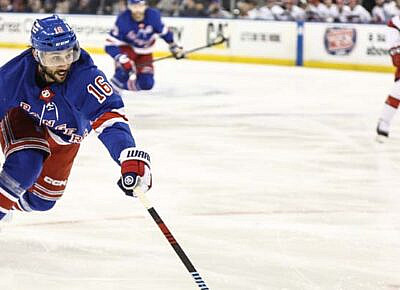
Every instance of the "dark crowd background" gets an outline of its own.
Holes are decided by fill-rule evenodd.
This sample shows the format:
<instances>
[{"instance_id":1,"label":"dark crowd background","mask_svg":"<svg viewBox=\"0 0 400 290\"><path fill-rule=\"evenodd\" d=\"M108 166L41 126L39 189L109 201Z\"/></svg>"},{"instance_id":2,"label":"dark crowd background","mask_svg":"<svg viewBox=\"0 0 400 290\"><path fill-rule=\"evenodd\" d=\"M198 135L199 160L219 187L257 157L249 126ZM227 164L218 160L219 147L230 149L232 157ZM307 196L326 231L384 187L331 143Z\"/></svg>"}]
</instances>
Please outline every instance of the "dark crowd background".
<instances>
[{"instance_id":1,"label":"dark crowd background","mask_svg":"<svg viewBox=\"0 0 400 290\"><path fill-rule=\"evenodd\" d=\"M148 0L147 4L160 10L163 16L176 17L234 18L264 20L291 21L335 22L358 23L385 23L395 15L400 15L400 0L393 1L383 0L262 0L239 0L235 1L225 0ZM45 0L0 0L0 12L29 13L87 14L108 15L116 15L126 8L126 0L117 1L107 0L65 0L61 1Z\"/></svg>"}]
</instances>

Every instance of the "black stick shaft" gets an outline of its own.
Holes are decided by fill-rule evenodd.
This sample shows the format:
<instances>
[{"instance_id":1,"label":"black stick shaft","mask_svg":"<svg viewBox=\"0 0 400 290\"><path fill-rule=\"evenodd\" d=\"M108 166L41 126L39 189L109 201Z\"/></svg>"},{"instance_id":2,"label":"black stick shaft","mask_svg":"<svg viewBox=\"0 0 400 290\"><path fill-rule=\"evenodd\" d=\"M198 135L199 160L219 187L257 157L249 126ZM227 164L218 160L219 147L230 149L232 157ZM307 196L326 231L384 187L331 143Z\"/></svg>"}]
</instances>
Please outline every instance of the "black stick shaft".
<instances>
[{"instance_id":1,"label":"black stick shaft","mask_svg":"<svg viewBox=\"0 0 400 290\"><path fill-rule=\"evenodd\" d=\"M148 211L170 244L186 268L192 276L198 286L202 290L209 290L209 289L185 253L179 244L173 236L170 231L156 211L153 207L149 207Z\"/></svg>"},{"instance_id":2,"label":"black stick shaft","mask_svg":"<svg viewBox=\"0 0 400 290\"><path fill-rule=\"evenodd\" d=\"M195 48L185 51L185 55L201 50L207 48L224 43L226 40L227 39L223 38L222 39L212 43L210 43L206 45ZM148 65L153 63L156 62L175 57L171 54L169 55L155 59L150 62L148 62L138 65L140 67Z\"/></svg>"}]
</instances>

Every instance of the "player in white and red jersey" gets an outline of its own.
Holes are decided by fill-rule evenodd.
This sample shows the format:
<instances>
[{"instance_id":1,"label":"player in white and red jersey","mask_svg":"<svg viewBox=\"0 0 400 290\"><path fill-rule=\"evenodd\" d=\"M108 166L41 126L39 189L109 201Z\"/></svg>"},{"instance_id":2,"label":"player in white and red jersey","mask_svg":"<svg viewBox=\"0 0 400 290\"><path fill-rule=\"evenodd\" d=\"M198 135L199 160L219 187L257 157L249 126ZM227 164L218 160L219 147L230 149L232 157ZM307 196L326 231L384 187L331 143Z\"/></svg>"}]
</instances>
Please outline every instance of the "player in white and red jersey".
<instances>
[{"instance_id":1,"label":"player in white and red jersey","mask_svg":"<svg viewBox=\"0 0 400 290\"><path fill-rule=\"evenodd\" d=\"M385 15L387 19L390 19L398 15L400 15L400 0L394 0L396 1L392 1L383 4L383 8Z\"/></svg>"},{"instance_id":2,"label":"player in white and red jersey","mask_svg":"<svg viewBox=\"0 0 400 290\"><path fill-rule=\"evenodd\" d=\"M379 119L377 127L377 132L378 136L377 140L381 142L389 136L389 131L391 123L400 103L400 16L395 16L388 22L389 30L388 39L389 47L389 51L393 64L396 68L394 83L393 87L386 100L384 105L383 110Z\"/></svg>"}]
</instances>

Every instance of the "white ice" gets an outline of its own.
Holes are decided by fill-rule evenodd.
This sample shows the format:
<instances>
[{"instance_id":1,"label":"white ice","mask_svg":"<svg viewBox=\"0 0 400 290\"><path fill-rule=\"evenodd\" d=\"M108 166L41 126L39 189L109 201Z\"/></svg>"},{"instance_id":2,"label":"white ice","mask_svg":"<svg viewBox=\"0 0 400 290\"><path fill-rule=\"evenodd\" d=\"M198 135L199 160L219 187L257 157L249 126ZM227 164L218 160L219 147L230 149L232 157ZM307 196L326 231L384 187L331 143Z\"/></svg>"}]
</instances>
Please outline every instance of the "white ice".
<instances>
[{"instance_id":1,"label":"white ice","mask_svg":"<svg viewBox=\"0 0 400 290\"><path fill-rule=\"evenodd\" d=\"M375 127L385 99L392 86L393 76L389 74L225 63L166 60L156 63L156 85L153 91L127 94L124 98L137 144L152 154L154 185L148 197L211 290L278 290L400 289L400 121L395 119L389 141L383 145L375 142ZM13 221L3 226L0 235L0 288L21 290L108 289L174 290L199 289L163 235L138 200L123 196L115 184L120 171L94 134L85 139L77 158L64 196L51 211L42 213L15 213ZM95 62L109 77L114 69L110 58L94 55ZM18 52L10 50L1 50L2 64Z\"/></svg>"}]
</instances>

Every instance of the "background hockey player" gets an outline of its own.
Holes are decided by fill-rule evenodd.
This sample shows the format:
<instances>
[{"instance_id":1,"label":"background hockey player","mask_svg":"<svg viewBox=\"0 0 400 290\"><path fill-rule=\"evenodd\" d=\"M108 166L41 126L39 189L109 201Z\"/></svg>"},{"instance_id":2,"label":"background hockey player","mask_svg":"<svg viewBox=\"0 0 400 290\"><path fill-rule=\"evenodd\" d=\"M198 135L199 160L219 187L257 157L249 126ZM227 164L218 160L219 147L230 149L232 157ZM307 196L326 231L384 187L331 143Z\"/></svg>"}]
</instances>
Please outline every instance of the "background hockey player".
<instances>
[{"instance_id":1,"label":"background hockey player","mask_svg":"<svg viewBox=\"0 0 400 290\"><path fill-rule=\"evenodd\" d=\"M34 21L31 33L31 41L32 47L26 50L0 68L0 138L2 149L5 155L5 160L0 176L0 220L13 209L25 211L45 211L51 209L64 192L73 162L82 140L92 129L98 133L98 137L107 148L111 156L121 167L121 178L118 183L127 195L132 195L135 187L139 186L144 193L151 187L150 160L148 154L137 149L129 127L128 121L124 114L122 98L113 91L104 74L94 64L89 54L80 48L74 32L62 19L55 15Z\"/></svg>"},{"instance_id":2,"label":"background hockey player","mask_svg":"<svg viewBox=\"0 0 400 290\"><path fill-rule=\"evenodd\" d=\"M395 81L392 90L387 98L377 126L378 141L382 141L389 136L389 129L394 116L399 106L400 102L400 16L394 16L388 23L389 29L390 31L388 35L389 50L392 60L393 65L396 67L395 77Z\"/></svg>"},{"instance_id":3,"label":"background hockey player","mask_svg":"<svg viewBox=\"0 0 400 290\"><path fill-rule=\"evenodd\" d=\"M154 68L152 63L153 57L152 52L157 36L158 35L169 44L169 48L174 57L178 59L184 57L183 49L174 42L173 33L163 24L159 11L153 8L147 7L145 0L128 0L128 8L117 17L115 25L106 40L105 50L115 61L116 66L114 75L111 79L112 84L116 90L124 89L133 91L138 90L151 90L154 84Z\"/></svg>"}]
</instances>

